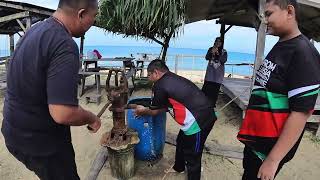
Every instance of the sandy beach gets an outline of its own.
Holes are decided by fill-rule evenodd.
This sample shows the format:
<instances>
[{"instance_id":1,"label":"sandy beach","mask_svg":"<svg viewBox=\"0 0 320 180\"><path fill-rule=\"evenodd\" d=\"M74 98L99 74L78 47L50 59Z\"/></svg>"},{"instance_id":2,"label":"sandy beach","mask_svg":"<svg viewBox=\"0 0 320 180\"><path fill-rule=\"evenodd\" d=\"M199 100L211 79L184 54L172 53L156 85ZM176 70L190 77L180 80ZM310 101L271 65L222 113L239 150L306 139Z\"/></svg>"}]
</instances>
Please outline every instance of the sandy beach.
<instances>
[{"instance_id":1,"label":"sandy beach","mask_svg":"<svg viewBox=\"0 0 320 180\"><path fill-rule=\"evenodd\" d=\"M304 135L299 149L294 159L283 167L282 171L278 175L277 180L318 180L320 176L320 141L315 139L314 135L314 131L307 130ZM98 133L94 134L89 133L85 127L72 127L72 137L76 156L76 160L79 176L84 180L96 155L100 148L99 141L102 134L112 128L111 113L107 110L102 117L103 124ZM242 119L241 115L241 111L236 105L232 104L219 113L218 120L208 138L207 142L214 142L223 145L230 145L238 147L244 147L236 138L237 133ZM242 164L241 160L212 155L204 153L202 162L203 168L202 179L207 180L215 179L222 180L241 179L242 173ZM136 167L137 173L132 179L136 180L145 179L164 179L172 179L181 180L185 179L185 174L165 174L163 170L170 167L174 160L175 147L166 143L164 151L164 155L161 161L152 167L147 166L147 163L141 162L137 162ZM34 174L25 168L23 164L17 161L7 150L4 143L4 139L1 133L0 138L0 180L34 180L38 179ZM84 96L80 97L80 103L84 108L96 113L102 108L106 99L105 92L103 89L103 101L99 106L93 103L86 104ZM194 71L190 72L180 71L178 74L188 76L186 75L195 76L191 79L201 86L203 76L200 71ZM171 117L167 114L167 132L177 134L179 127ZM104 180L115 179L111 177L109 162L107 162L101 172L98 178L100 180ZM146 96L150 96L151 92L150 89L141 89L133 93L132 97ZM221 94L217 104L219 109L231 99ZM3 99L3 94L0 98L0 116L2 116ZM2 118L0 118L0 125L2 122ZM194 78L199 76L199 79Z\"/></svg>"}]
</instances>

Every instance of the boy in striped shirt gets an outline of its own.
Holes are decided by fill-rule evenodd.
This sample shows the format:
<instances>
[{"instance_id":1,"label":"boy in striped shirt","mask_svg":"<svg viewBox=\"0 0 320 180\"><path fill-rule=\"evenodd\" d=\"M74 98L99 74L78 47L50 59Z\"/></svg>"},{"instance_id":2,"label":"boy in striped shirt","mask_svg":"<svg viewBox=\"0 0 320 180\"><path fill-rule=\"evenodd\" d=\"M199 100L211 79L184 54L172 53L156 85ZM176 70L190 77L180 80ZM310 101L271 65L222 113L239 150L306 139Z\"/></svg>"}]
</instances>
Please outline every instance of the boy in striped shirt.
<instances>
[{"instance_id":1,"label":"boy in striped shirt","mask_svg":"<svg viewBox=\"0 0 320 180\"><path fill-rule=\"evenodd\" d=\"M173 169L177 172L183 172L187 166L188 178L190 180L200 180L201 174L201 160L204 144L213 126L216 119L212 105L205 95L195 84L188 80L169 71L168 68L162 60L154 60L149 65L147 69L149 78L154 84L152 89L153 95L151 106L152 107L148 108L139 105L135 110L135 115L155 115L168 109L168 107L172 107L173 111L173 116L177 123L182 126L177 138L177 144L175 158L175 162Z\"/></svg>"},{"instance_id":2,"label":"boy in striped shirt","mask_svg":"<svg viewBox=\"0 0 320 180\"><path fill-rule=\"evenodd\" d=\"M302 35L298 27L297 17L297 4L296 0L267 0L266 10L265 13L268 33L280 38L273 48L269 53L256 73L256 77L246 114L238 135L238 139L245 144L243 164L244 172L242 180L253 180L257 179L268 180L273 180L284 164L293 158L301 140L306 122L312 113L318 96L320 80L320 57L318 52L306 36Z\"/></svg>"}]
</instances>

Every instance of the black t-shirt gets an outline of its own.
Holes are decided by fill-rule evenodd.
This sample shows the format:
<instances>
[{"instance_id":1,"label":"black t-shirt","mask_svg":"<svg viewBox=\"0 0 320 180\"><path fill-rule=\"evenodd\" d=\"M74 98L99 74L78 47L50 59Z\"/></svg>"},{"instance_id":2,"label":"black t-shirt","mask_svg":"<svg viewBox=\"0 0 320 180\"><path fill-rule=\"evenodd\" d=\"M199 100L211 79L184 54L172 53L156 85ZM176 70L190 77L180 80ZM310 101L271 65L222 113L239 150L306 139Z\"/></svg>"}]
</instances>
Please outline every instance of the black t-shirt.
<instances>
[{"instance_id":1,"label":"black t-shirt","mask_svg":"<svg viewBox=\"0 0 320 180\"><path fill-rule=\"evenodd\" d=\"M9 63L7 77L7 90L5 98L3 114L4 118L1 131L2 130L7 145L32 155L46 155L56 152L60 146L70 145L71 141L70 127L58 124L54 121L49 112L48 104L58 104L78 106L77 91L77 82L79 63L79 53L77 45L69 34L64 26L51 17L46 20L38 23L30 28L24 36L20 40L17 45L12 58Z\"/></svg>"},{"instance_id":2,"label":"black t-shirt","mask_svg":"<svg viewBox=\"0 0 320 180\"><path fill-rule=\"evenodd\" d=\"M213 123L216 119L213 108L207 97L204 94L195 84L188 80L171 72L167 72L157 81L156 81L153 87L153 96L152 100L151 107L155 109L172 107L175 119L182 127L181 129L186 133L184 134L190 135L200 131L200 129L206 129L210 128Z\"/></svg>"},{"instance_id":3,"label":"black t-shirt","mask_svg":"<svg viewBox=\"0 0 320 180\"><path fill-rule=\"evenodd\" d=\"M315 48L305 36L301 35L283 42L278 42L269 53L256 73L256 77L246 114L238 135L238 139L255 151L267 156L277 141L291 111L300 112L312 112L318 96L320 80L320 56L318 52ZM286 156L283 161L288 161L293 157L300 142L301 138L298 141Z\"/></svg>"}]
</instances>

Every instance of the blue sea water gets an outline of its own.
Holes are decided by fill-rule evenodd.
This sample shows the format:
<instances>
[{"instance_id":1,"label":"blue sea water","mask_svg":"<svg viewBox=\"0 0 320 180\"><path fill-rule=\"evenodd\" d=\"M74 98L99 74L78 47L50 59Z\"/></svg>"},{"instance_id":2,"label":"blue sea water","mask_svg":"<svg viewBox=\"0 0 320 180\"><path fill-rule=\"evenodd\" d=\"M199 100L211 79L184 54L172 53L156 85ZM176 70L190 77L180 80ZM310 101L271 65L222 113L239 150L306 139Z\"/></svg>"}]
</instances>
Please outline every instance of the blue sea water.
<instances>
[{"instance_id":1,"label":"blue sea water","mask_svg":"<svg viewBox=\"0 0 320 180\"><path fill-rule=\"evenodd\" d=\"M168 48L168 54L167 65L169 66L170 70L174 70L175 65L175 61L176 55L184 55L178 59L178 70L205 70L207 66L207 62L204 58L206 54L207 50L205 49L176 48ZM153 47L131 46L84 46L84 54L86 55L88 51L92 51L92 50L96 49L100 52L103 57L130 57L131 53L134 57L138 57L137 53L143 53L159 55L162 47ZM235 52L228 52L228 59L227 64L250 63L254 63L254 54L243 53ZM226 65L226 73L232 73L240 75L251 75L252 71L250 67L246 66L230 66ZM9 55L9 50L0 50L0 57ZM192 55L197 57L188 57Z\"/></svg>"},{"instance_id":2,"label":"blue sea water","mask_svg":"<svg viewBox=\"0 0 320 180\"><path fill-rule=\"evenodd\" d=\"M0 49L0 57L8 56L9 54L9 50L4 50Z\"/></svg>"},{"instance_id":3,"label":"blue sea water","mask_svg":"<svg viewBox=\"0 0 320 180\"><path fill-rule=\"evenodd\" d=\"M178 48L169 48L167 55L168 55L167 64L169 66L170 70L174 70L175 65L175 61L176 55L184 55L178 59L178 70L206 70L207 62L204 58L208 50L204 49ZM154 54L158 55L161 51L161 47L152 47L130 46L84 46L84 55L89 51L96 49L100 52L103 57L130 57L131 53L134 57L138 57L137 53L141 53ZM237 52L228 52L228 59L227 64L252 63L253 63L255 58L254 54L243 53ZM248 66L233 66L226 65L226 73L232 73L240 75L252 75L252 69ZM191 56L197 56L195 57L189 57ZM201 55L203 57L197 57Z\"/></svg>"}]
</instances>

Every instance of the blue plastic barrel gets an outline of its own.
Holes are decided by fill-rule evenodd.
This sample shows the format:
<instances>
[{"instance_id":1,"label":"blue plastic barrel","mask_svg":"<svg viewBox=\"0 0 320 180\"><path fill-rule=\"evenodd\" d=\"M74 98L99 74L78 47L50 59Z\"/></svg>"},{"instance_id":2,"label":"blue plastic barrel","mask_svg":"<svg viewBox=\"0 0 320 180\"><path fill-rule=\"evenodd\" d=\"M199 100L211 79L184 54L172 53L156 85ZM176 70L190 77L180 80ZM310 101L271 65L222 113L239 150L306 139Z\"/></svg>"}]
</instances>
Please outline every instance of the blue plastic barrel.
<instances>
[{"instance_id":1,"label":"blue plastic barrel","mask_svg":"<svg viewBox=\"0 0 320 180\"><path fill-rule=\"evenodd\" d=\"M131 128L137 131L139 136L140 142L135 147L135 157L140 160L148 161L152 161L158 158L162 155L165 143L166 127L166 113L164 112L159 114L155 116L147 116L135 117L132 109L127 110L127 119L129 128ZM151 103L151 97L137 97L139 98L130 99L128 104L138 104L142 105L147 106Z\"/></svg>"}]
</instances>

